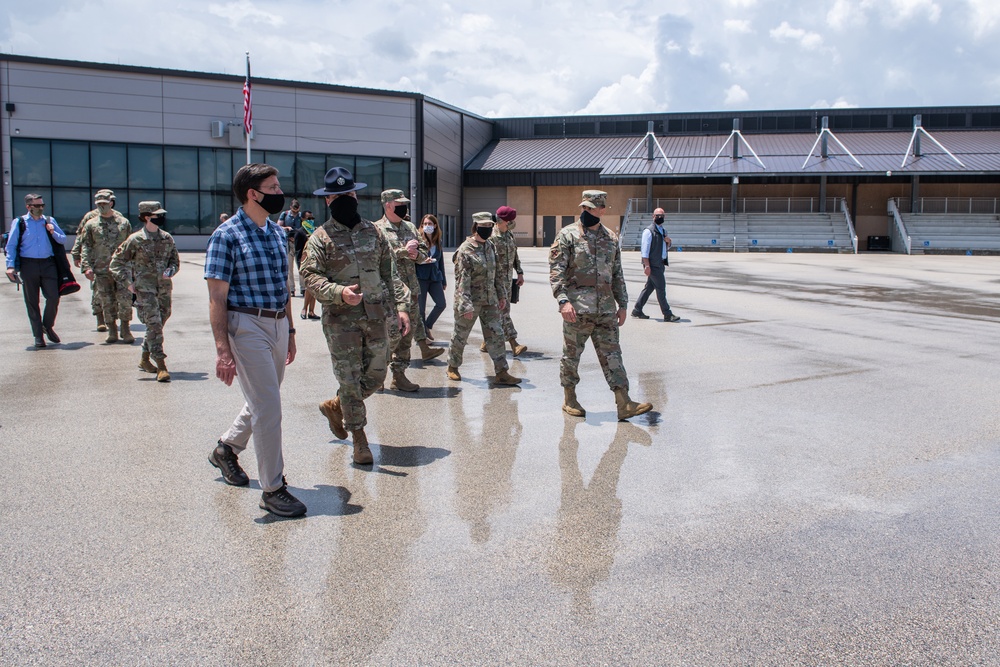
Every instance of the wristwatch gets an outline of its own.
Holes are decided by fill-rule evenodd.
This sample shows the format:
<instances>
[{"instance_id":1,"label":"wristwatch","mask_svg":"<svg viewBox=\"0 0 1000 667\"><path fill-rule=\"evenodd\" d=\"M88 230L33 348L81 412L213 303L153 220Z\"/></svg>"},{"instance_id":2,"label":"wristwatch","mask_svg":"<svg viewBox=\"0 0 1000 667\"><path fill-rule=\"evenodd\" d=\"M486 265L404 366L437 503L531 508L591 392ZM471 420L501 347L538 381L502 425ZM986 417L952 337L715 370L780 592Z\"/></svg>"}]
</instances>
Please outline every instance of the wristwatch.
<instances>
[{"instance_id":1,"label":"wristwatch","mask_svg":"<svg viewBox=\"0 0 1000 667\"><path fill-rule=\"evenodd\" d=\"M561 306L569 302L569 300L567 299L562 299L558 301L559 306Z\"/></svg>"},{"instance_id":2,"label":"wristwatch","mask_svg":"<svg viewBox=\"0 0 1000 667\"><path fill-rule=\"evenodd\" d=\"M294 327L290 327L288 331L289 334L294 334L296 333L296 329Z\"/></svg>"}]
</instances>

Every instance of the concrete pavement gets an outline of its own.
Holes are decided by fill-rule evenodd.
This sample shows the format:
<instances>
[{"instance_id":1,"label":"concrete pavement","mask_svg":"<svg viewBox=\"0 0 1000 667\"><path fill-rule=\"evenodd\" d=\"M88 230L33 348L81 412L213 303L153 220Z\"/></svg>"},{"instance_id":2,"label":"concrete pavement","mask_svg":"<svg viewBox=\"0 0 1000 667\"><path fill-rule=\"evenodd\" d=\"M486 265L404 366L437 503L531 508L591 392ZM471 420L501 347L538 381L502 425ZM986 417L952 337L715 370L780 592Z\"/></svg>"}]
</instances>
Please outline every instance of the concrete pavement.
<instances>
[{"instance_id":1,"label":"concrete pavement","mask_svg":"<svg viewBox=\"0 0 1000 667\"><path fill-rule=\"evenodd\" d=\"M370 471L350 464L350 445L334 439L316 406L336 389L319 322L295 321L299 351L283 386L286 475L291 489L310 509L303 520L277 520L261 511L252 448L242 458L252 489L227 487L205 458L242 404L239 390L216 381L201 254L183 253L165 344L173 383L159 384L136 368L140 346L106 345L94 328L87 291L63 300L56 328L64 343L35 351L20 294L0 284L0 456L8 467L0 498L0 664L687 665L1000 665L1000 428L996 384L1000 363L1000 289L996 257L673 253L667 275L668 295L681 323L657 321L655 296L644 321L629 319L621 333L634 399L653 402L654 412L621 424L591 348L585 352L579 396L588 418L576 420L560 412L560 321L548 287L545 249L520 249L528 280L513 316L529 351L510 371L527 379L520 389L489 389L492 367L473 332L459 384L446 380L442 358L408 373L423 389L415 396L388 391L369 399L369 432L377 464ZM630 296L634 301L643 283L637 253L625 253ZM452 323L450 305L433 333L446 344Z\"/></svg>"}]
</instances>

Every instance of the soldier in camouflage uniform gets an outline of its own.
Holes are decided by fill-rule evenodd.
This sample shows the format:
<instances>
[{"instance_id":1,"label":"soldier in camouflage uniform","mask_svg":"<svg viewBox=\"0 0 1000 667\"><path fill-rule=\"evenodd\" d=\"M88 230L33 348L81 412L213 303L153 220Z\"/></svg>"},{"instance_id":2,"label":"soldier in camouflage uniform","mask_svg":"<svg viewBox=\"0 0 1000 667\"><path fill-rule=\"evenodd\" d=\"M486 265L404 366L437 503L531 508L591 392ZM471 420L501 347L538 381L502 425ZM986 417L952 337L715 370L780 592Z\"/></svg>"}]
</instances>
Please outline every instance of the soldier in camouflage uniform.
<instances>
[{"instance_id":1,"label":"soldier in camouflage uniform","mask_svg":"<svg viewBox=\"0 0 1000 667\"><path fill-rule=\"evenodd\" d=\"M622 420L648 412L653 407L648 403L637 404L628 396L629 383L623 362L619 340L619 327L625 322L628 300L617 235L599 223L605 209L607 193L595 190L583 191L580 219L562 229L551 247L549 256L551 288L563 319L564 345L560 368L560 382L564 389L563 411L574 416L585 416L585 411L577 400L575 388L579 381L578 366L587 338L591 339L607 382L615 394L618 418Z\"/></svg>"},{"instance_id":2,"label":"soldier in camouflage uniform","mask_svg":"<svg viewBox=\"0 0 1000 667\"><path fill-rule=\"evenodd\" d=\"M81 268L87 278L92 281L108 330L107 343L118 342L120 330L122 343L131 344L135 340L129 328L132 312L132 299L130 294L116 282L108 267L113 254L131 233L131 226L128 220L112 211L110 197L106 192L95 195L95 202L100 208L99 214L86 222L81 233L78 237L81 241ZM120 320L120 327L115 323Z\"/></svg>"},{"instance_id":3,"label":"soldier in camouflage uniform","mask_svg":"<svg viewBox=\"0 0 1000 667\"><path fill-rule=\"evenodd\" d=\"M512 285L511 276L512 272L516 272L518 288L524 283L523 273L518 256L516 241L512 230L515 224L516 210L507 206L502 206L496 212L496 230L490 238L490 243L494 245L498 260L498 271L503 279L507 292L505 296L506 305L501 311L504 338L510 345L514 358L527 351L527 347L517 343L517 332L510 317ZM480 349L486 352L485 341Z\"/></svg>"},{"instance_id":4,"label":"soldier in camouflage uniform","mask_svg":"<svg viewBox=\"0 0 1000 667\"><path fill-rule=\"evenodd\" d=\"M82 261L83 230L86 222L110 210L119 221L129 222L121 213L114 209L116 199L112 189L100 189L95 196L95 208L84 215L81 220L76 231L75 241L71 253L75 266L80 268ZM97 294L95 282L91 281L92 300L91 300L92 312L97 321L97 331L102 332L109 330L104 320L104 313Z\"/></svg>"},{"instance_id":5,"label":"soldier in camouflage uniform","mask_svg":"<svg viewBox=\"0 0 1000 667\"><path fill-rule=\"evenodd\" d=\"M347 439L347 431L351 431L354 445L353 460L359 464L371 464L373 460L364 429L367 422L364 400L384 383L389 346L387 321L395 320L397 310L403 337L410 331L409 308L411 295L396 273L391 246L373 223L362 219L357 212L357 191L365 187L365 183L355 183L351 171L335 166L327 172L324 187L313 194L325 196L331 216L325 224L315 230L306 244L300 270L302 282L323 306L322 324L332 359L334 373L339 385L337 396L320 404L320 412L328 418L331 431L340 439Z\"/></svg>"},{"instance_id":6,"label":"soldier in camouflage uniform","mask_svg":"<svg viewBox=\"0 0 1000 667\"><path fill-rule=\"evenodd\" d=\"M412 342L415 338L421 350L423 361L428 361L444 353L444 349L431 347L427 339L418 305L419 287L415 266L427 259L428 246L411 222L405 219L409 202L402 190L390 189L381 193L384 216L374 223L388 241L394 257L397 275L411 293L411 302L408 307L408 314L413 330L403 335L393 322L389 322L392 382L391 388L408 392L418 391L419 386L408 379L404 374L410 363Z\"/></svg>"},{"instance_id":7,"label":"soldier in camouflage uniform","mask_svg":"<svg viewBox=\"0 0 1000 667\"><path fill-rule=\"evenodd\" d=\"M170 376L165 364L166 356L163 349L163 327L171 313L172 278L179 269L179 256L172 236L160 228L164 220L163 216L166 212L157 201L139 202L139 217L144 227L128 237L116 252L111 262L111 271L118 282L127 292L136 296L136 307L140 321L146 325L147 331L143 343L139 368L145 372L156 373L158 382L170 382Z\"/></svg>"},{"instance_id":8,"label":"soldier in camouflage uniform","mask_svg":"<svg viewBox=\"0 0 1000 667\"><path fill-rule=\"evenodd\" d=\"M499 272L496 252L489 239L493 232L494 218L490 212L480 212L473 215L473 232L454 253L453 260L455 265L454 330L450 346L447 373L449 379L457 381L462 379L458 369L461 365L468 336L476 320L480 320L488 352L494 363L496 385L517 385L522 379L510 375L505 353L500 312L505 304L509 283Z\"/></svg>"}]
</instances>

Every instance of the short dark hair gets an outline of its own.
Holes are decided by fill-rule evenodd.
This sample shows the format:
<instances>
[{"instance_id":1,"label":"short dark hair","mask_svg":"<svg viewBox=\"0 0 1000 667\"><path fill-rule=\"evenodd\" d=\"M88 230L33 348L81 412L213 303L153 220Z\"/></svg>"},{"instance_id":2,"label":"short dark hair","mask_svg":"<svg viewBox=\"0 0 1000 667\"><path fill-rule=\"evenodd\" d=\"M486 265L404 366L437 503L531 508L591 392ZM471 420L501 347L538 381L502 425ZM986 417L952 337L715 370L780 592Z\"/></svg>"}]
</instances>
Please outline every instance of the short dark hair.
<instances>
[{"instance_id":1,"label":"short dark hair","mask_svg":"<svg viewBox=\"0 0 1000 667\"><path fill-rule=\"evenodd\" d=\"M248 190L253 189L257 190L263 181L270 177L278 174L278 170L274 167L270 165L261 163L252 163L244 166L239 169L234 178L233 185L233 192L242 205L248 201Z\"/></svg>"}]
</instances>

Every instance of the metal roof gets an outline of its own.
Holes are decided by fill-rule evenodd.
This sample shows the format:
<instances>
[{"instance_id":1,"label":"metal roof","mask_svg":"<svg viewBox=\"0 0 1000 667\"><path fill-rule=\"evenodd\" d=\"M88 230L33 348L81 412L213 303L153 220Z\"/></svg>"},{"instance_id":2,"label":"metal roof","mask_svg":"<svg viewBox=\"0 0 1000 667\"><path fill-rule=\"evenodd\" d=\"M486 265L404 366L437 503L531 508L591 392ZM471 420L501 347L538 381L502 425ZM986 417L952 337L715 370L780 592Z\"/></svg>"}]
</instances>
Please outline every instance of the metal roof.
<instances>
[{"instance_id":1,"label":"metal roof","mask_svg":"<svg viewBox=\"0 0 1000 667\"><path fill-rule=\"evenodd\" d=\"M673 177L749 175L860 175L892 172L899 175L932 174L976 174L1000 172L1000 131L936 131L930 134L960 161L960 165L926 136L922 137L920 158L906 152L913 133L898 131L874 132L839 132L834 135L860 161L861 167L831 139L828 144L828 158L821 158L819 147L810 155L817 133L743 135L764 165L759 164L744 144L740 146L740 159L732 159L732 136L722 135L696 136L662 136L657 138L673 169L661 158L648 161L644 150L638 157L626 158L643 138L635 136L521 139L501 139L490 144L466 165L467 171L548 171L601 170L602 178ZM725 143L725 148L713 163Z\"/></svg>"}]
</instances>

